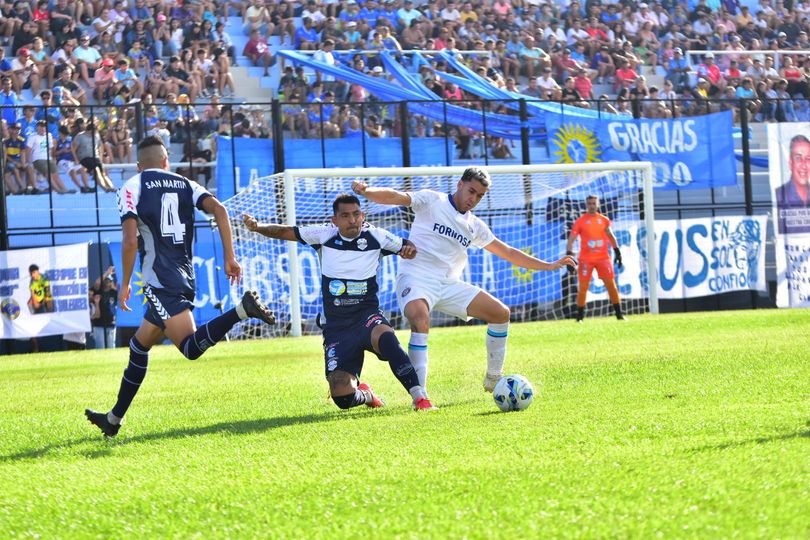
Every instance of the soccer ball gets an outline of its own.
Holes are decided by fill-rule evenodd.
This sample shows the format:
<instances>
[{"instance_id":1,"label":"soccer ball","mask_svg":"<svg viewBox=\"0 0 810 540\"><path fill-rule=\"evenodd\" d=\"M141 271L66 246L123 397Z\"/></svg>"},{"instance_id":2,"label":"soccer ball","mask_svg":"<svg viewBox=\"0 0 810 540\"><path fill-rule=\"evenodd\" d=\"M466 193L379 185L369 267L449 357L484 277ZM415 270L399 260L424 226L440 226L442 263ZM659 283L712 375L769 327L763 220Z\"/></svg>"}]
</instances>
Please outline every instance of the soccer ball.
<instances>
[{"instance_id":1,"label":"soccer ball","mask_svg":"<svg viewBox=\"0 0 810 540\"><path fill-rule=\"evenodd\" d=\"M496 385L493 391L493 398L497 406L504 412L519 410L523 410L529 407L533 400L534 396L534 390L531 383L524 376L515 374L502 377Z\"/></svg>"}]
</instances>

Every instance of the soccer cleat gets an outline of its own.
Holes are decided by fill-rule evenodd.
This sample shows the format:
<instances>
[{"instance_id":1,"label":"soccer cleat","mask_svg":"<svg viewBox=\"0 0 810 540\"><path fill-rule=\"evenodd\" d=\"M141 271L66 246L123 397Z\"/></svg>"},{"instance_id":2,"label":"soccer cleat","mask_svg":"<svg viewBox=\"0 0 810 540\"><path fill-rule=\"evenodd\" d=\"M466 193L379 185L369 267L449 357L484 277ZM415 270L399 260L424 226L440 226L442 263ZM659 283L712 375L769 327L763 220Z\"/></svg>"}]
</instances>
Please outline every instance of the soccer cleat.
<instances>
[{"instance_id":1,"label":"soccer cleat","mask_svg":"<svg viewBox=\"0 0 810 540\"><path fill-rule=\"evenodd\" d=\"M117 435L120 428L120 424L116 425L109 422L106 413L95 411L91 409L85 409L85 415L90 422L91 423L99 428L106 437L114 437Z\"/></svg>"},{"instance_id":2,"label":"soccer cleat","mask_svg":"<svg viewBox=\"0 0 810 540\"><path fill-rule=\"evenodd\" d=\"M616 314L616 319L620 321L627 321L626 317L622 314L618 314L617 316Z\"/></svg>"},{"instance_id":3,"label":"soccer cleat","mask_svg":"<svg viewBox=\"0 0 810 540\"><path fill-rule=\"evenodd\" d=\"M272 311L265 306L260 300L256 291L245 291L241 300L241 304L249 317L258 319L268 324L275 324L276 320L275 316Z\"/></svg>"},{"instance_id":4,"label":"soccer cleat","mask_svg":"<svg viewBox=\"0 0 810 540\"><path fill-rule=\"evenodd\" d=\"M364 383L358 384L358 389L362 391L367 397L366 406L373 408L383 407L385 404L373 391L368 384Z\"/></svg>"},{"instance_id":5,"label":"soccer cleat","mask_svg":"<svg viewBox=\"0 0 810 540\"><path fill-rule=\"evenodd\" d=\"M438 410L438 408L432 404L428 398L417 398L413 403L413 407L415 411L424 410Z\"/></svg>"},{"instance_id":6,"label":"soccer cleat","mask_svg":"<svg viewBox=\"0 0 810 540\"><path fill-rule=\"evenodd\" d=\"M501 377L500 375L493 375L487 374L483 382L484 391L492 393L494 389Z\"/></svg>"}]
</instances>

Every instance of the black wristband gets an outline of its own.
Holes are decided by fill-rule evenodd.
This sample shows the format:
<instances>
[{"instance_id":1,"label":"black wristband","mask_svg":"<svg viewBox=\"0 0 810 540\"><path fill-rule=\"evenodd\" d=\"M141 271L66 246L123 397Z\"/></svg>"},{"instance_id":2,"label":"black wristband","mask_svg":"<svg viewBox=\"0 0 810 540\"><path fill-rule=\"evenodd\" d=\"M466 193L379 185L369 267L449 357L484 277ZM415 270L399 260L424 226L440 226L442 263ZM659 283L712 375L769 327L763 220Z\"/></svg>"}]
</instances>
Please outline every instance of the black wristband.
<instances>
[{"instance_id":1,"label":"black wristband","mask_svg":"<svg viewBox=\"0 0 810 540\"><path fill-rule=\"evenodd\" d=\"M566 255L573 256L575 255L574 251L570 250L567 250L566 253Z\"/></svg>"}]
</instances>

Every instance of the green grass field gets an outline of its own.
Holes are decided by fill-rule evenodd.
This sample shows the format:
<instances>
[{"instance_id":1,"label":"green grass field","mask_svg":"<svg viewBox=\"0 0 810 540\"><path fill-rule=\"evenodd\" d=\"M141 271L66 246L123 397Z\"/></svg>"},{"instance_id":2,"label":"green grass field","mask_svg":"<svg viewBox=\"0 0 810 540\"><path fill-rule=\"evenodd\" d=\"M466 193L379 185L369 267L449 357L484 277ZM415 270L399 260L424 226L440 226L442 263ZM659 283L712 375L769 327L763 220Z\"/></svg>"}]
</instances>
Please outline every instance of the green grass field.
<instances>
[{"instance_id":1,"label":"green grass field","mask_svg":"<svg viewBox=\"0 0 810 540\"><path fill-rule=\"evenodd\" d=\"M195 363L187 361L173 348L159 347L152 351L149 372L118 437L107 441L82 416L85 406L107 410L114 401L127 350L0 357L0 537L109 537L430 538L679 537L810 538L810 310L757 311L634 317L629 323L590 319L583 326L567 321L512 325L506 371L525 374L540 392L530 410L501 414L481 387L485 361L483 326L434 330L432 334L429 391L439 411L414 413L409 398L383 363L368 358L364 378L388 401L386 409L339 411L328 399L318 337L220 344Z\"/></svg>"}]
</instances>

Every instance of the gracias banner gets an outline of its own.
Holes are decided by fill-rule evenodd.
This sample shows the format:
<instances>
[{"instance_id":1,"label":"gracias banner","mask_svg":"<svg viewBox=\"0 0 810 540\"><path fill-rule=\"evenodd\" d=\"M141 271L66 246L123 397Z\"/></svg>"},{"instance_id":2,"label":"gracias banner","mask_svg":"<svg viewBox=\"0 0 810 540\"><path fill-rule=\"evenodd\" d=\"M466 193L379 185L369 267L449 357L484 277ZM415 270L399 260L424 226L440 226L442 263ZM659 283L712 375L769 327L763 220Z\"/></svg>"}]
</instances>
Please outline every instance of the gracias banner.
<instances>
[{"instance_id":1,"label":"gracias banner","mask_svg":"<svg viewBox=\"0 0 810 540\"><path fill-rule=\"evenodd\" d=\"M659 299L685 299L748 290L766 291L765 266L765 236L768 216L724 216L720 217L676 220L655 220ZM649 281L646 266L646 227L628 226L616 221L611 227L619 243L623 258L623 268L616 271L616 281L623 298L646 298ZM598 278L593 277L589 291L589 300L607 299L606 289Z\"/></svg>"},{"instance_id":2,"label":"gracias banner","mask_svg":"<svg viewBox=\"0 0 810 540\"><path fill-rule=\"evenodd\" d=\"M560 163L586 163L620 161L651 161L654 165L654 188L659 189L693 189L737 185L732 128L732 112L726 111L710 115L672 119L639 119L593 118L549 112L545 113L550 161Z\"/></svg>"},{"instance_id":3,"label":"gracias banner","mask_svg":"<svg viewBox=\"0 0 810 540\"><path fill-rule=\"evenodd\" d=\"M87 332L91 330L88 300L88 252L87 243L70 245L0 252L0 310L2 321L0 338L27 338L77 332Z\"/></svg>"},{"instance_id":4,"label":"gracias banner","mask_svg":"<svg viewBox=\"0 0 810 540\"><path fill-rule=\"evenodd\" d=\"M781 123L768 125L769 161L769 175L776 233L775 242L775 256L777 276L777 307L810 307L810 123Z\"/></svg>"}]
</instances>

